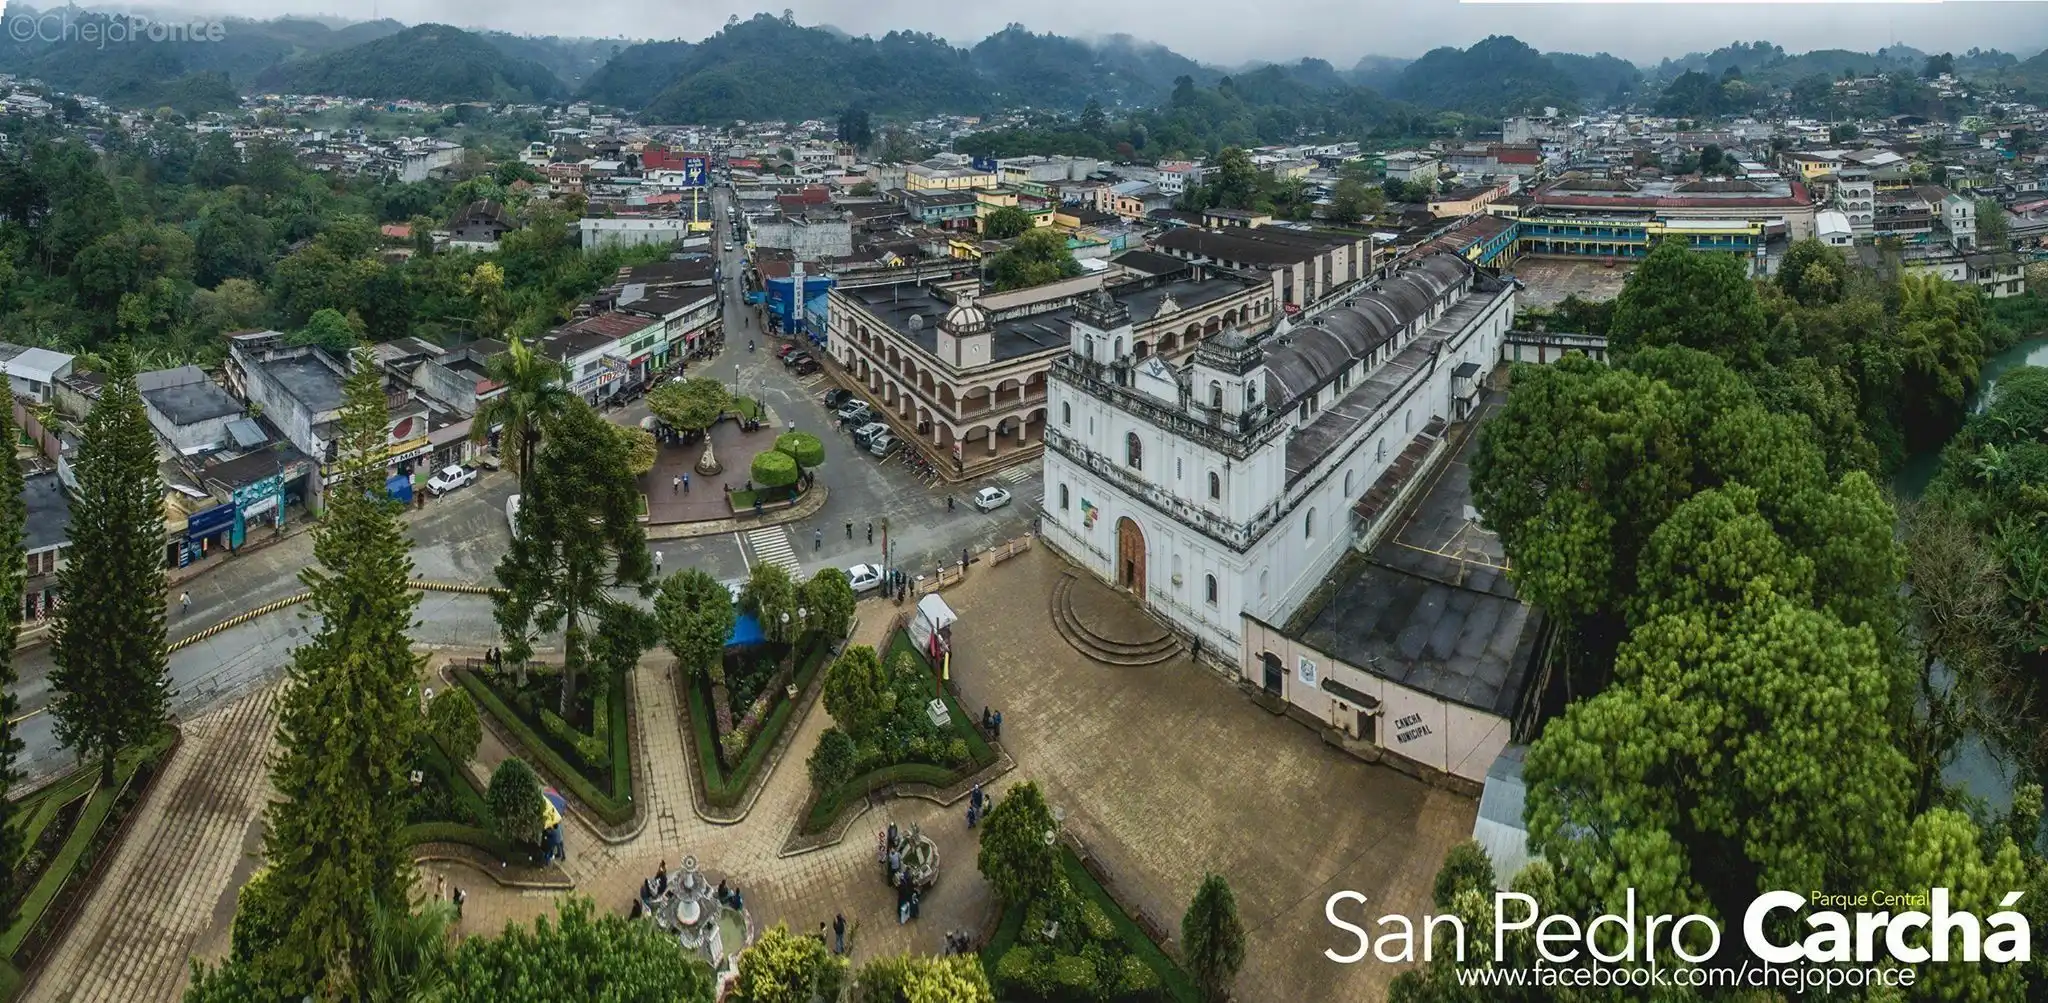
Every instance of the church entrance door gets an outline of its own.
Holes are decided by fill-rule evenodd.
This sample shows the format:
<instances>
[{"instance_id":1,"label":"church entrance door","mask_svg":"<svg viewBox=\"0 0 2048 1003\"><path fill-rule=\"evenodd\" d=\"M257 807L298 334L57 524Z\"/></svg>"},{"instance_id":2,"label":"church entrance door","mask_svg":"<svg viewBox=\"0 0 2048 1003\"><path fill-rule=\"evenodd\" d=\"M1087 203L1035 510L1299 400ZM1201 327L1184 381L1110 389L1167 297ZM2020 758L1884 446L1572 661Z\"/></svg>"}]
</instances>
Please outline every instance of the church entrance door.
<instances>
[{"instance_id":1,"label":"church entrance door","mask_svg":"<svg viewBox=\"0 0 2048 1003\"><path fill-rule=\"evenodd\" d=\"M1143 532L1134 521L1127 517L1118 521L1117 576L1118 584L1134 593L1143 601L1145 596L1146 548Z\"/></svg>"}]
</instances>

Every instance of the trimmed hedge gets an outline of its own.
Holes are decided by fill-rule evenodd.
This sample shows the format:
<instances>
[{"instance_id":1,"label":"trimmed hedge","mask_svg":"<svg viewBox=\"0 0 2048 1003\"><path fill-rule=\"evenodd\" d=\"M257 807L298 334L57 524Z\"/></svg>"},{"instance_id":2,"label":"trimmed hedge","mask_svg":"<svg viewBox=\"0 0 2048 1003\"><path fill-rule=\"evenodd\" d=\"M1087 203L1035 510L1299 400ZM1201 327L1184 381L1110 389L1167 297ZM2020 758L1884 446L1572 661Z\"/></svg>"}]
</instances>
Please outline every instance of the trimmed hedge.
<instances>
[{"instance_id":1,"label":"trimmed hedge","mask_svg":"<svg viewBox=\"0 0 2048 1003\"><path fill-rule=\"evenodd\" d=\"M737 766L727 775L719 760L712 718L700 679L692 679L685 683L694 743L708 801L715 807L730 808L743 797L754 775L794 715L796 701L783 697L777 700ZM830 640L814 635L809 649L794 671L792 681L801 696L824 665L830 652Z\"/></svg>"},{"instance_id":2,"label":"trimmed hedge","mask_svg":"<svg viewBox=\"0 0 2048 1003\"><path fill-rule=\"evenodd\" d=\"M458 820L441 819L408 824L400 832L407 845L435 842L457 843L477 848L506 863L523 863L531 860L533 853L518 847L485 827ZM423 736L421 751L422 768L438 776L469 818L488 820L490 815L483 791L466 769L461 768L437 741Z\"/></svg>"},{"instance_id":3,"label":"trimmed hedge","mask_svg":"<svg viewBox=\"0 0 2048 1003\"><path fill-rule=\"evenodd\" d=\"M562 753L515 713L487 682L467 668L457 667L452 670L458 682L468 690L482 708L508 730L549 776L568 788L579 800L609 825L621 825L630 821L634 814L630 786L630 761L623 765L628 780L616 798L613 793L600 790L596 783L570 764ZM611 777L613 790L618 791L619 767L614 763ZM614 733L622 735L625 729L617 726L619 721L614 717ZM623 705L623 700L611 701Z\"/></svg>"},{"instance_id":4,"label":"trimmed hedge","mask_svg":"<svg viewBox=\"0 0 2048 1003\"><path fill-rule=\"evenodd\" d=\"M1168 996L1179 1003L1198 1003L1200 996L1191 978L1118 904L1108 892L1088 871L1071 849L1062 844L1060 863L1070 885L1084 902L1092 903L1102 910L1116 927L1131 955L1141 960L1156 973Z\"/></svg>"}]
</instances>

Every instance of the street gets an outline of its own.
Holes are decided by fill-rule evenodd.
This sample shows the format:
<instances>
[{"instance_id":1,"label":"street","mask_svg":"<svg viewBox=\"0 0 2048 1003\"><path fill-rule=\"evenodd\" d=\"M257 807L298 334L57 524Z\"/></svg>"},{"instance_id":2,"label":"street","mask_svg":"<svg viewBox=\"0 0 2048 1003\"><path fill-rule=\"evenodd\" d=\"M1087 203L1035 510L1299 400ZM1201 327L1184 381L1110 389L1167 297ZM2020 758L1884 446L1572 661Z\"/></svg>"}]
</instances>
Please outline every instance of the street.
<instances>
[{"instance_id":1,"label":"street","mask_svg":"<svg viewBox=\"0 0 2048 1003\"><path fill-rule=\"evenodd\" d=\"M818 374L798 380L774 356L782 340L762 335L739 289L744 254L727 239L732 200L723 188L715 192L724 277L725 348L713 358L692 365L691 374L735 379L742 393L768 405L783 424L820 435L828 459L816 472L829 497L822 509L807 520L700 537L649 541L667 573L695 566L722 580L744 579L758 562L780 563L801 579L824 567L885 562L913 576L959 562L963 548L978 551L1029 531L1043 473L1036 463L1007 472L1002 484L1018 500L989 514L976 511L968 501L978 484L925 486L902 464L873 460L836 427L818 399L831 384ZM186 719L280 676L298 642L317 626L305 608L293 606L175 651L169 658L173 715ZM511 473L490 471L475 484L406 513L416 580L493 586L493 569L510 542L503 509L516 484ZM169 589L168 635L173 641L303 590L298 574L314 562L312 533L302 532L231 558ZM17 765L31 781L66 768L72 759L58 742L50 714L50 647L46 644L17 654L17 736L25 743ZM487 598L427 591L422 598L414 639L421 644L487 646L496 638ZM606 413L615 423L634 424L646 413L644 401ZM182 591L192 595L191 609L181 611L175 598Z\"/></svg>"}]
</instances>

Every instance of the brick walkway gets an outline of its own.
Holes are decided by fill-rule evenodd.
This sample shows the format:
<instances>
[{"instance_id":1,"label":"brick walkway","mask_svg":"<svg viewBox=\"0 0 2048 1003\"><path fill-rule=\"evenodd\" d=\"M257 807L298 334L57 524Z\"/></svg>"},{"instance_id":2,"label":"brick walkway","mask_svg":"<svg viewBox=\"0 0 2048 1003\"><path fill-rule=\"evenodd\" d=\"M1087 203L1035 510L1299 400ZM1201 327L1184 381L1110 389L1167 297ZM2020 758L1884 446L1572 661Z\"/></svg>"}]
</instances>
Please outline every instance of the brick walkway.
<instances>
[{"instance_id":1,"label":"brick walkway","mask_svg":"<svg viewBox=\"0 0 2048 1003\"><path fill-rule=\"evenodd\" d=\"M267 688L184 724L184 744L134 820L107 874L69 935L24 998L37 1003L117 1003L178 999L189 976L187 958L205 954L203 943L224 906L232 918L232 894L253 868L249 853L255 823L270 793L267 772L275 721L274 687Z\"/></svg>"},{"instance_id":2,"label":"brick walkway","mask_svg":"<svg viewBox=\"0 0 2048 1003\"><path fill-rule=\"evenodd\" d=\"M711 442L723 473L707 476L694 471L705 446L701 440L688 446L659 446L654 468L640 478L641 489L649 500L649 523L656 525L693 521L731 518L733 513L725 495L727 489L740 490L751 478L751 462L756 455L773 447L779 428L764 427L752 433L742 432L736 421L722 421L711 429ZM673 478L688 473L691 479L688 492L679 491Z\"/></svg>"}]
</instances>

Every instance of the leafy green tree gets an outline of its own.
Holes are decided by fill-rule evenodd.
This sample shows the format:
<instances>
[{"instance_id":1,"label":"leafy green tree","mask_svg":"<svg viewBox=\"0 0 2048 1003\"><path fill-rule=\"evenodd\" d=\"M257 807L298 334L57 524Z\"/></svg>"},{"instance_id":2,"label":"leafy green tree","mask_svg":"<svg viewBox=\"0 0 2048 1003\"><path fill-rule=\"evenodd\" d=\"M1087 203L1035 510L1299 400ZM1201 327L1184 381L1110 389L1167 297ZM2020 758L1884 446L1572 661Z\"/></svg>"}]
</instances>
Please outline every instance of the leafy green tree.
<instances>
[{"instance_id":1,"label":"leafy green tree","mask_svg":"<svg viewBox=\"0 0 2048 1003\"><path fill-rule=\"evenodd\" d=\"M1033 228L1031 216L1021 209L1013 206L1005 206L990 213L983 221L983 233L991 239L1002 240L1019 236Z\"/></svg>"},{"instance_id":2,"label":"leafy green tree","mask_svg":"<svg viewBox=\"0 0 2048 1003\"><path fill-rule=\"evenodd\" d=\"M1661 240L1631 275L1616 300L1610 335L1612 350L1623 356L1640 348L1677 344L1717 355L1739 370L1752 370L1763 362L1762 340L1768 321L1740 256L1694 253L1678 240Z\"/></svg>"},{"instance_id":3,"label":"leafy green tree","mask_svg":"<svg viewBox=\"0 0 2048 1003\"><path fill-rule=\"evenodd\" d=\"M687 568L665 578L655 596L654 606L663 641L687 674L693 675L705 672L722 658L727 640L731 637L736 615L730 592L726 586L701 569Z\"/></svg>"},{"instance_id":4,"label":"leafy green tree","mask_svg":"<svg viewBox=\"0 0 2048 1003\"><path fill-rule=\"evenodd\" d=\"M807 624L826 638L833 639L845 637L851 628L857 600L846 574L842 569L829 567L817 571L804 586L803 604L808 611Z\"/></svg>"},{"instance_id":5,"label":"leafy green tree","mask_svg":"<svg viewBox=\"0 0 2048 1003\"><path fill-rule=\"evenodd\" d=\"M356 324L351 324L348 318L332 308L323 308L313 314L304 327L293 333L291 341L295 344L317 346L332 352L345 354L361 341L361 332Z\"/></svg>"},{"instance_id":6,"label":"leafy green tree","mask_svg":"<svg viewBox=\"0 0 2048 1003\"><path fill-rule=\"evenodd\" d=\"M1084 107L1079 120L1080 127L1085 132L1098 136L1107 130L1107 117L1100 103L1096 98L1090 97Z\"/></svg>"},{"instance_id":7,"label":"leafy green tree","mask_svg":"<svg viewBox=\"0 0 2048 1003\"><path fill-rule=\"evenodd\" d=\"M768 450L756 455L750 465L750 477L757 489L771 489L791 487L801 479L801 472L795 458L788 454L775 450Z\"/></svg>"},{"instance_id":8,"label":"leafy green tree","mask_svg":"<svg viewBox=\"0 0 2048 1003\"><path fill-rule=\"evenodd\" d=\"M1340 222L1354 222L1375 218L1385 207L1385 194L1381 189L1367 184L1355 178L1343 178L1335 186L1329 210L1331 217Z\"/></svg>"},{"instance_id":9,"label":"leafy green tree","mask_svg":"<svg viewBox=\"0 0 2048 1003\"><path fill-rule=\"evenodd\" d=\"M1775 277L1775 281L1785 293L1804 305L1810 306L1835 302L1845 293L1850 279L1850 267L1840 250L1824 244L1812 237L1792 243Z\"/></svg>"},{"instance_id":10,"label":"leafy green tree","mask_svg":"<svg viewBox=\"0 0 2048 1003\"><path fill-rule=\"evenodd\" d=\"M1914 819L1899 858L1900 887L1915 889L1948 888L1950 910L1986 917L2005 908L2005 895L2029 887L2028 866L2020 849L2002 833L1984 833L1964 812L1939 807ZM2022 999L2028 996L2024 966L2013 964L1962 964L1956 962L1957 941L1951 940L1949 962L1930 961L1916 966L1915 998L1956 1003ZM1931 932L1923 929L1905 935L1907 945L1931 950ZM2027 835L2030 844L2036 833L2029 831Z\"/></svg>"},{"instance_id":11,"label":"leafy green tree","mask_svg":"<svg viewBox=\"0 0 2048 1003\"><path fill-rule=\"evenodd\" d=\"M540 779L530 765L517 758L507 758L494 770L487 788L485 800L489 809L494 830L506 839L529 844L538 842L541 837L545 810L544 799Z\"/></svg>"},{"instance_id":12,"label":"leafy green tree","mask_svg":"<svg viewBox=\"0 0 2048 1003\"><path fill-rule=\"evenodd\" d=\"M436 694L429 700L426 725L427 732L457 764L464 763L474 755L481 738L480 720L474 702L467 692L458 686L451 686Z\"/></svg>"},{"instance_id":13,"label":"leafy green tree","mask_svg":"<svg viewBox=\"0 0 2048 1003\"><path fill-rule=\"evenodd\" d=\"M1244 210L1252 209L1261 189L1259 173L1247 151L1233 145L1221 151L1203 186L1202 199L1205 204L1200 208L1218 208Z\"/></svg>"},{"instance_id":14,"label":"leafy green tree","mask_svg":"<svg viewBox=\"0 0 2048 1003\"><path fill-rule=\"evenodd\" d=\"M971 956L936 957L911 955L878 958L861 967L855 978L852 1003L996 1003L993 991L979 962Z\"/></svg>"},{"instance_id":15,"label":"leafy green tree","mask_svg":"<svg viewBox=\"0 0 2048 1003\"><path fill-rule=\"evenodd\" d=\"M857 740L867 735L886 718L895 703L881 661L874 649L866 645L849 646L828 668L822 689L825 708L845 731Z\"/></svg>"},{"instance_id":16,"label":"leafy green tree","mask_svg":"<svg viewBox=\"0 0 2048 1003\"><path fill-rule=\"evenodd\" d=\"M70 505L69 558L58 579L62 601L55 614L51 684L57 695L52 705L59 741L86 758L99 759L103 785L114 782L116 754L127 745L151 739L165 726L168 685L165 629L164 490L158 470L156 442L135 383L133 357L124 346L116 349L101 396L84 421L83 441L73 465L77 486Z\"/></svg>"},{"instance_id":17,"label":"leafy green tree","mask_svg":"<svg viewBox=\"0 0 2048 1003\"><path fill-rule=\"evenodd\" d=\"M652 565L639 515L640 498L624 441L588 405L576 400L545 426L545 438L520 509L520 530L495 572L504 590L492 597L507 656L518 663L530 657L533 637L562 629L565 655L558 713L569 717L578 679L590 650L590 621L617 622L622 616L612 608L625 601L611 594L613 589L651 590Z\"/></svg>"},{"instance_id":18,"label":"leafy green tree","mask_svg":"<svg viewBox=\"0 0 2048 1003\"><path fill-rule=\"evenodd\" d=\"M484 441L494 429L502 429L501 450L518 474L522 495L532 490L532 470L545 425L567 410L574 398L566 388L567 373L561 364L543 355L516 335L508 339L506 351L487 362L487 379L504 387L501 392L480 402L472 421L471 441Z\"/></svg>"},{"instance_id":19,"label":"leafy green tree","mask_svg":"<svg viewBox=\"0 0 2048 1003\"><path fill-rule=\"evenodd\" d=\"M1205 875L1181 922L1182 946L1189 971L1206 1001L1220 1003L1230 998L1230 988L1244 960L1245 932L1238 915L1233 893L1222 875L1211 873Z\"/></svg>"},{"instance_id":20,"label":"leafy green tree","mask_svg":"<svg viewBox=\"0 0 2048 1003\"><path fill-rule=\"evenodd\" d=\"M674 428L691 431L701 431L710 427L734 404L724 384L711 377L693 377L688 379L668 382L648 394L647 403L651 412Z\"/></svg>"},{"instance_id":21,"label":"leafy green tree","mask_svg":"<svg viewBox=\"0 0 2048 1003\"><path fill-rule=\"evenodd\" d=\"M1440 908L1451 908L1459 894L1466 891L1479 891L1490 896L1495 887L1495 873L1492 862L1478 842L1474 840L1467 840L1454 845L1448 852L1433 884L1432 901Z\"/></svg>"},{"instance_id":22,"label":"leafy green tree","mask_svg":"<svg viewBox=\"0 0 2048 1003\"><path fill-rule=\"evenodd\" d=\"M15 761L23 745L14 728L19 702L13 690L17 675L13 658L23 607L18 599L0 604L0 790L11 789L22 778ZM0 596L19 597L22 593L26 567L23 544L26 509L20 464L11 462L0 464ZM25 850L23 834L15 824L16 802L0 797L0 861L17 861ZM0 868L0 926L12 925L24 888L18 887L15 867ZM16 442L18 434L10 409L0 409L0 441Z\"/></svg>"},{"instance_id":23,"label":"leafy green tree","mask_svg":"<svg viewBox=\"0 0 2048 1003\"><path fill-rule=\"evenodd\" d=\"M1926 427L1930 434L1944 434L1960 423L1965 403L1976 386L1985 348L1982 329L1985 316L1979 291L1952 283L1933 275L1906 274L1900 278L1897 321L1902 344L1907 428Z\"/></svg>"},{"instance_id":24,"label":"leafy green tree","mask_svg":"<svg viewBox=\"0 0 2048 1003\"><path fill-rule=\"evenodd\" d=\"M1884 878L1905 830L1910 791L1909 765L1892 740L1893 678L1870 628L1845 626L1801 596L1781 594L1759 577L1733 607L1699 606L1662 616L1637 628L1619 653L1615 686L1572 705L1546 728L1528 756L1530 846L1546 858L1571 864L1558 875L1568 911L1609 909L1632 887L1645 909L1701 911L1731 920L1765 889L1858 886Z\"/></svg>"},{"instance_id":25,"label":"leafy green tree","mask_svg":"<svg viewBox=\"0 0 2048 1003\"><path fill-rule=\"evenodd\" d=\"M847 960L832 954L824 943L815 938L791 933L786 926L778 924L739 955L736 974L727 999L732 1003L812 1003L816 1000L837 998L847 979Z\"/></svg>"},{"instance_id":26,"label":"leafy green tree","mask_svg":"<svg viewBox=\"0 0 2048 1003\"><path fill-rule=\"evenodd\" d=\"M1907 511L1904 523L1907 561L1905 602L1916 665L1916 716L1901 741L1916 770L1914 809L1930 808L1941 790L1941 771L1950 764L1954 752L1971 731L2011 743L2013 728L2025 726L1989 712L2000 703L1993 697L2010 683L2008 653L2013 650L2018 628L2009 605L2004 563L1955 505L1939 498L1922 502Z\"/></svg>"},{"instance_id":27,"label":"leafy green tree","mask_svg":"<svg viewBox=\"0 0 2048 1003\"><path fill-rule=\"evenodd\" d=\"M1066 238L1051 228L1037 228L1024 233L1013 246L989 259L987 274L994 290L999 292L1039 285L1079 275L1082 269L1066 245Z\"/></svg>"},{"instance_id":28,"label":"leafy green tree","mask_svg":"<svg viewBox=\"0 0 2048 1003\"><path fill-rule=\"evenodd\" d=\"M738 607L756 616L768 640L790 643L801 626L797 610L802 609L800 591L785 569L779 565L762 562L754 566L740 596Z\"/></svg>"},{"instance_id":29,"label":"leafy green tree","mask_svg":"<svg viewBox=\"0 0 2048 1003\"><path fill-rule=\"evenodd\" d=\"M853 739L839 727L829 727L822 732L818 743L807 762L808 773L814 790L822 793L833 790L852 779L857 768L858 752Z\"/></svg>"},{"instance_id":30,"label":"leafy green tree","mask_svg":"<svg viewBox=\"0 0 2048 1003\"><path fill-rule=\"evenodd\" d=\"M2010 249L2010 221L2002 205L1996 199L1980 198L1975 201L1976 229L1975 243L1978 248L1995 252L2002 252Z\"/></svg>"},{"instance_id":31,"label":"leafy green tree","mask_svg":"<svg viewBox=\"0 0 2048 1003\"><path fill-rule=\"evenodd\" d=\"M714 988L711 972L692 954L678 949L673 937L651 924L596 910L587 898L572 897L563 902L554 921L542 916L530 928L512 924L496 937L467 937L455 953L450 1003L553 1003L571 999L660 1000L669 1003L712 1003Z\"/></svg>"},{"instance_id":32,"label":"leafy green tree","mask_svg":"<svg viewBox=\"0 0 2048 1003\"><path fill-rule=\"evenodd\" d=\"M1058 826L1036 782L1026 781L1010 787L989 812L982 825L977 864L999 899L1007 904L1031 903L1053 893L1062 881L1056 837Z\"/></svg>"}]
</instances>

